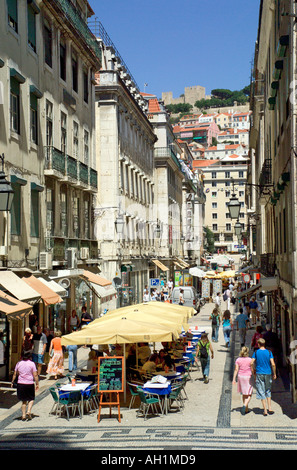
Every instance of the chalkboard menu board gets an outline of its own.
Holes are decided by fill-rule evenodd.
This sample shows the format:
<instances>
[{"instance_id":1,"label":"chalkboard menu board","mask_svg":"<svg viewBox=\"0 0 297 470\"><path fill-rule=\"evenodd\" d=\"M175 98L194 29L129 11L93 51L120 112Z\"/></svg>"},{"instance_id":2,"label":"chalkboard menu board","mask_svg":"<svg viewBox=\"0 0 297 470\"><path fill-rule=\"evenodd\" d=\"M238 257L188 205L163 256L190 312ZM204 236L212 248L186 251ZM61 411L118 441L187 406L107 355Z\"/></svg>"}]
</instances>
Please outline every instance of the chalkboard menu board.
<instances>
[{"instance_id":1,"label":"chalkboard menu board","mask_svg":"<svg viewBox=\"0 0 297 470\"><path fill-rule=\"evenodd\" d=\"M123 375L124 367L124 357L116 356L112 357L98 357L98 391L117 392L123 392L124 388L124 373Z\"/></svg>"}]
</instances>

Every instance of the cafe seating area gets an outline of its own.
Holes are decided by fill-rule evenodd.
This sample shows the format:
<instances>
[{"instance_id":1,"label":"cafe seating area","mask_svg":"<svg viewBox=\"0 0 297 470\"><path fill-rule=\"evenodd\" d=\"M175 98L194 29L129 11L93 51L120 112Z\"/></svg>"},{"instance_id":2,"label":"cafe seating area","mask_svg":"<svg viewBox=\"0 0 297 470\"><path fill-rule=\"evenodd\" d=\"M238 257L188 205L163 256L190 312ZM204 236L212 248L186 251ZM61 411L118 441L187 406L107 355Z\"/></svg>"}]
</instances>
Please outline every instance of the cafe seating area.
<instances>
[{"instance_id":1,"label":"cafe seating area","mask_svg":"<svg viewBox=\"0 0 297 470\"><path fill-rule=\"evenodd\" d=\"M77 371L66 378L66 383L58 383L50 389L53 401L51 413L58 417L72 418L77 417L81 419L86 415L98 414L98 423L100 419L101 409L104 404L110 406L110 416L112 404L118 406L118 418L120 422L120 406L130 412L136 411L136 416L146 419L150 416L166 417L169 413L182 413L188 399L187 384L193 380L191 374L196 369L195 356L197 344L203 331L196 326L191 329L184 320L185 316L194 315L193 311L181 306L149 306L148 315L153 315L152 308L158 309L155 315L161 316L162 311L164 325L143 322L132 319L133 314L139 315L139 306L133 306L138 310L129 314L131 318L121 316L117 317L118 311L106 319L95 321L83 330L62 337L62 345L73 344L88 345L92 352L92 345L105 345L108 349L96 359L94 367ZM165 317L167 315L176 316L176 324ZM112 402L112 395L116 397L116 402ZM144 343L148 337L150 342Z\"/></svg>"}]
</instances>

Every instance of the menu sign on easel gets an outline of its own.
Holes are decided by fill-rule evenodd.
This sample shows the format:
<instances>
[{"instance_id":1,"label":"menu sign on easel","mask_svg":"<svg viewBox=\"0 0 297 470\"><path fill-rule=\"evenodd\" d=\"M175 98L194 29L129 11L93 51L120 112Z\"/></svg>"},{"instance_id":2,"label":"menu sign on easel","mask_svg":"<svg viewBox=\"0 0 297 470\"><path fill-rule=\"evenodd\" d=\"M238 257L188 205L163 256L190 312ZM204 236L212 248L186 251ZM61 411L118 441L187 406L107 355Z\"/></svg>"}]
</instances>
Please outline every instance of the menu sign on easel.
<instances>
[{"instance_id":1,"label":"menu sign on easel","mask_svg":"<svg viewBox=\"0 0 297 470\"><path fill-rule=\"evenodd\" d=\"M98 391L115 392L124 392L124 357L118 356L112 357L98 357Z\"/></svg>"}]
</instances>

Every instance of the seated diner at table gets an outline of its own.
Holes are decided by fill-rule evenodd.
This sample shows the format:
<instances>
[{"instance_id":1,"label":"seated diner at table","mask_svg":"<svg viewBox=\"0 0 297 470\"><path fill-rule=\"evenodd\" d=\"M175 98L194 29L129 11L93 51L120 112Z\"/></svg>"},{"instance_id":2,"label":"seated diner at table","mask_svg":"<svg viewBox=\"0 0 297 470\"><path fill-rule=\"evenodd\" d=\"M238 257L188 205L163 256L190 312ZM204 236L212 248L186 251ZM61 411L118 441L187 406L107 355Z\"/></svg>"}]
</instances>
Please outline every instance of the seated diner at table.
<instances>
[{"instance_id":1,"label":"seated diner at table","mask_svg":"<svg viewBox=\"0 0 297 470\"><path fill-rule=\"evenodd\" d=\"M176 371L176 367L174 361L171 357L170 355L166 355L165 358L164 362L163 369L165 372Z\"/></svg>"},{"instance_id":2,"label":"seated diner at table","mask_svg":"<svg viewBox=\"0 0 297 470\"><path fill-rule=\"evenodd\" d=\"M151 354L151 350L148 343L139 343L138 349L137 354L138 352L138 364L141 366L145 363L150 356Z\"/></svg>"},{"instance_id":3,"label":"seated diner at table","mask_svg":"<svg viewBox=\"0 0 297 470\"><path fill-rule=\"evenodd\" d=\"M156 372L156 369L158 361L158 355L155 353L154 352L149 358L142 366L142 371L146 373L152 374Z\"/></svg>"}]
</instances>

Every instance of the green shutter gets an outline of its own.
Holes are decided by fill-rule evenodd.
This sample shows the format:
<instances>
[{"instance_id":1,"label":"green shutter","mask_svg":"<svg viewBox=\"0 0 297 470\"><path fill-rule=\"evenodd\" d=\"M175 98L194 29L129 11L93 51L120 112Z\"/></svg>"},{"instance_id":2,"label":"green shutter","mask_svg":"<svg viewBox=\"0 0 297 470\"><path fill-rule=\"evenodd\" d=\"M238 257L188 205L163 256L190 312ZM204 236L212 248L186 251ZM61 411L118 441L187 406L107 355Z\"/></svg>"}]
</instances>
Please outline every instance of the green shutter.
<instances>
[{"instance_id":1,"label":"green shutter","mask_svg":"<svg viewBox=\"0 0 297 470\"><path fill-rule=\"evenodd\" d=\"M17 20L17 0L7 0L7 3L8 17L10 17L16 24Z\"/></svg>"},{"instance_id":2,"label":"green shutter","mask_svg":"<svg viewBox=\"0 0 297 470\"><path fill-rule=\"evenodd\" d=\"M12 187L14 191L14 195L10 213L11 215L11 234L14 235L20 235L21 233L21 185L16 183L11 183Z\"/></svg>"},{"instance_id":3,"label":"green shutter","mask_svg":"<svg viewBox=\"0 0 297 470\"><path fill-rule=\"evenodd\" d=\"M35 190L31 190L31 237L39 237L39 192Z\"/></svg>"},{"instance_id":4,"label":"green shutter","mask_svg":"<svg viewBox=\"0 0 297 470\"><path fill-rule=\"evenodd\" d=\"M27 8L28 26L28 40L29 44L34 48L35 51L36 45L36 28L35 17L35 13L33 9L29 4Z\"/></svg>"},{"instance_id":5,"label":"green shutter","mask_svg":"<svg viewBox=\"0 0 297 470\"><path fill-rule=\"evenodd\" d=\"M35 94L31 93L30 94L30 107L35 110L37 111L37 96Z\"/></svg>"},{"instance_id":6,"label":"green shutter","mask_svg":"<svg viewBox=\"0 0 297 470\"><path fill-rule=\"evenodd\" d=\"M14 78L15 77L10 77L10 89L13 94L18 96L20 93L20 86L19 81Z\"/></svg>"}]
</instances>

